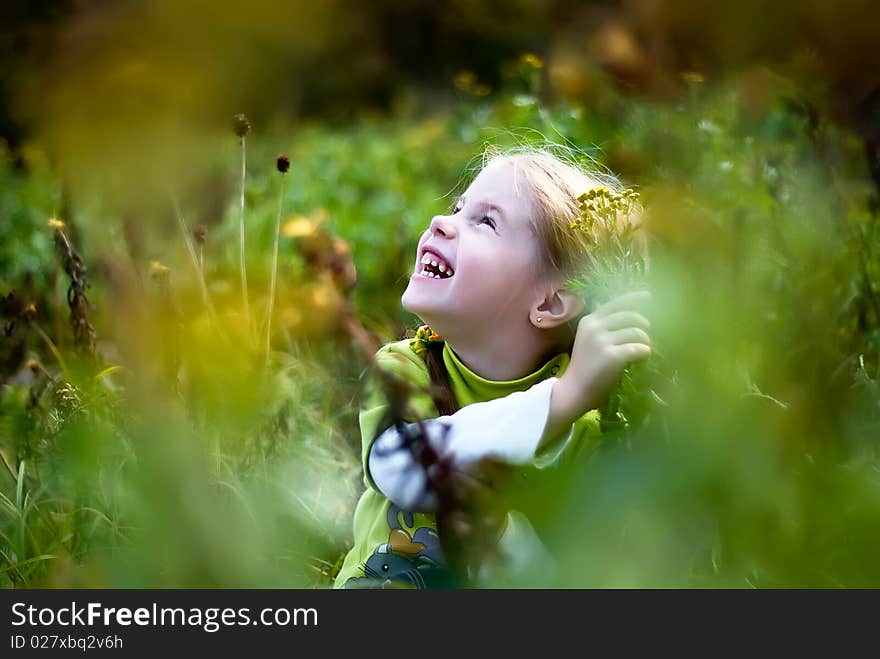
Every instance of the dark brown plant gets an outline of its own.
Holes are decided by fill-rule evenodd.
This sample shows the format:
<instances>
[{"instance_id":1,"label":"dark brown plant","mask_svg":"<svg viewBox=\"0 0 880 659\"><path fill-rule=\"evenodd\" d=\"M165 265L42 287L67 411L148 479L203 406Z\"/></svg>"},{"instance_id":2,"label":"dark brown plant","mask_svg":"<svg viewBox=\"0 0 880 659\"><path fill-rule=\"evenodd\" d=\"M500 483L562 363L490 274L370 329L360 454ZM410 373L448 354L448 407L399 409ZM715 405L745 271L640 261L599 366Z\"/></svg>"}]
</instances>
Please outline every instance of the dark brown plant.
<instances>
[{"instance_id":1,"label":"dark brown plant","mask_svg":"<svg viewBox=\"0 0 880 659\"><path fill-rule=\"evenodd\" d=\"M251 125L246 115L241 113L235 115L232 122L234 133L240 138L247 136L251 129Z\"/></svg>"},{"instance_id":2,"label":"dark brown plant","mask_svg":"<svg viewBox=\"0 0 880 659\"><path fill-rule=\"evenodd\" d=\"M198 224L193 230L193 236L197 244L201 246L205 245L207 240L207 229L204 225Z\"/></svg>"},{"instance_id":3,"label":"dark brown plant","mask_svg":"<svg viewBox=\"0 0 880 659\"><path fill-rule=\"evenodd\" d=\"M86 295L87 283L86 275L87 269L82 259L76 251L66 233L64 223L52 217L48 223L53 232L56 249L64 269L70 279L70 283L67 293L67 300L70 311L70 318L74 339L74 347L85 354L94 355L96 333L88 318L88 311L89 303Z\"/></svg>"}]
</instances>

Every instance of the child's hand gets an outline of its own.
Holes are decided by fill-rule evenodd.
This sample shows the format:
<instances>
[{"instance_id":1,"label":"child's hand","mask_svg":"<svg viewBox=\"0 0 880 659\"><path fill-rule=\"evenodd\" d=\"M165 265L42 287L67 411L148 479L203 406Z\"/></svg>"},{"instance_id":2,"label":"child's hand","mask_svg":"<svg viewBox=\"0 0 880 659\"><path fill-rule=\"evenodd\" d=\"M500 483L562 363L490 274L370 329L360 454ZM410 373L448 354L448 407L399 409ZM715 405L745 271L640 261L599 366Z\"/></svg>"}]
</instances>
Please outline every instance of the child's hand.
<instances>
[{"instance_id":1,"label":"child's hand","mask_svg":"<svg viewBox=\"0 0 880 659\"><path fill-rule=\"evenodd\" d=\"M550 415L543 439L548 441L567 428L575 420L591 409L599 408L611 392L623 371L629 364L650 357L649 321L632 307L645 302L651 297L649 291L639 291L625 294L611 300L580 320L578 326L569 366L563 376L555 383L551 398Z\"/></svg>"}]
</instances>

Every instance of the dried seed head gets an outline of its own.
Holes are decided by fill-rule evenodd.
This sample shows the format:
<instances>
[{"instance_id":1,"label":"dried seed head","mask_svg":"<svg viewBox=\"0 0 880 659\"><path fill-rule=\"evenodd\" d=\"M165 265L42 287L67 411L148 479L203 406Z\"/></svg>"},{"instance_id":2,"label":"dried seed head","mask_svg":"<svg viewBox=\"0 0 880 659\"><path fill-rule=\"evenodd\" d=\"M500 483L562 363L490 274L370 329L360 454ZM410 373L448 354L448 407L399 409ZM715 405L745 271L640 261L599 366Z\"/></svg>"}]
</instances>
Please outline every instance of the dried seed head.
<instances>
[{"instance_id":1,"label":"dried seed head","mask_svg":"<svg viewBox=\"0 0 880 659\"><path fill-rule=\"evenodd\" d=\"M276 165L279 172L283 174L289 170L290 164L290 159L285 155L279 155L277 158Z\"/></svg>"},{"instance_id":2,"label":"dried seed head","mask_svg":"<svg viewBox=\"0 0 880 659\"><path fill-rule=\"evenodd\" d=\"M65 224L63 221L59 220L53 216L48 221L48 226L51 230L55 231L56 230L60 230L65 228Z\"/></svg>"},{"instance_id":3,"label":"dried seed head","mask_svg":"<svg viewBox=\"0 0 880 659\"><path fill-rule=\"evenodd\" d=\"M207 228L203 225L199 224L194 228L193 233L194 238L198 245L205 245L207 240Z\"/></svg>"},{"instance_id":4,"label":"dried seed head","mask_svg":"<svg viewBox=\"0 0 880 659\"><path fill-rule=\"evenodd\" d=\"M243 138L250 132L251 125L245 114L238 114L233 117L233 128L235 133L238 137Z\"/></svg>"},{"instance_id":5,"label":"dried seed head","mask_svg":"<svg viewBox=\"0 0 880 659\"><path fill-rule=\"evenodd\" d=\"M37 312L36 308L35 303L31 302L25 306L21 313L21 317L27 320L31 319L35 316Z\"/></svg>"},{"instance_id":6,"label":"dried seed head","mask_svg":"<svg viewBox=\"0 0 880 659\"><path fill-rule=\"evenodd\" d=\"M20 297L17 296L14 290L12 290L5 296L0 296L0 316L11 318L17 317L21 314L23 307L23 302Z\"/></svg>"}]
</instances>

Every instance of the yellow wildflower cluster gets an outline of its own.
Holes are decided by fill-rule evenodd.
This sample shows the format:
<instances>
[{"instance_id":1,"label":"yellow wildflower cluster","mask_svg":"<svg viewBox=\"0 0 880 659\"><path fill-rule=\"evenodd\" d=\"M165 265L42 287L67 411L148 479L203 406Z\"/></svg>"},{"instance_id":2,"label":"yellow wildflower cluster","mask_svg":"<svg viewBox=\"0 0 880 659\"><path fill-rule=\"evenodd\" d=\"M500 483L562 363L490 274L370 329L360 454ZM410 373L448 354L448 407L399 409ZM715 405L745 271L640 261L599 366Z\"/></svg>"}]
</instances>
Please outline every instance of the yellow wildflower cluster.
<instances>
[{"instance_id":1,"label":"yellow wildflower cluster","mask_svg":"<svg viewBox=\"0 0 880 659\"><path fill-rule=\"evenodd\" d=\"M571 223L570 228L583 231L590 239L595 244L595 235L597 227L608 233L613 233L618 217L630 214L640 195L632 189L627 189L620 193L616 193L603 185L592 189L578 197L578 203L580 215L575 221Z\"/></svg>"},{"instance_id":2,"label":"yellow wildflower cluster","mask_svg":"<svg viewBox=\"0 0 880 659\"><path fill-rule=\"evenodd\" d=\"M464 70L456 74L453 80L455 87L460 90L475 96L488 96L491 92L491 88L485 84L479 83L476 74L469 70Z\"/></svg>"}]
</instances>

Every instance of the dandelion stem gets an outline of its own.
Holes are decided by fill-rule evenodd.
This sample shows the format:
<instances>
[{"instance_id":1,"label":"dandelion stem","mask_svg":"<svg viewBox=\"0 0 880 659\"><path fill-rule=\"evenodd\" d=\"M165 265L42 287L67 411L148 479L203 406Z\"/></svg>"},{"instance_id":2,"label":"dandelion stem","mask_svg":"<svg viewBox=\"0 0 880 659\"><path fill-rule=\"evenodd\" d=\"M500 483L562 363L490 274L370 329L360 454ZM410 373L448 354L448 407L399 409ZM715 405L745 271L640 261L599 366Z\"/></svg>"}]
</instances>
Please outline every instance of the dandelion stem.
<instances>
[{"instance_id":1,"label":"dandelion stem","mask_svg":"<svg viewBox=\"0 0 880 659\"><path fill-rule=\"evenodd\" d=\"M216 315L207 288L204 276L204 271L195 252L186 223L181 211L177 198L172 194L172 200L175 212L184 240L187 250L196 273L200 288L202 299L212 321L216 325Z\"/></svg>"},{"instance_id":2,"label":"dandelion stem","mask_svg":"<svg viewBox=\"0 0 880 659\"><path fill-rule=\"evenodd\" d=\"M274 243L269 295L266 322L266 362L267 368L269 363L271 331L274 305L275 292L279 246L280 226L283 200L284 180L285 176L282 171L279 189L279 197L274 236Z\"/></svg>"},{"instance_id":3,"label":"dandelion stem","mask_svg":"<svg viewBox=\"0 0 880 659\"><path fill-rule=\"evenodd\" d=\"M248 338L251 336L251 326L247 284L245 257L245 235L244 216L245 194L246 168L246 139L243 135L240 139L242 159L240 203L240 265L243 302L244 321L246 325Z\"/></svg>"}]
</instances>

